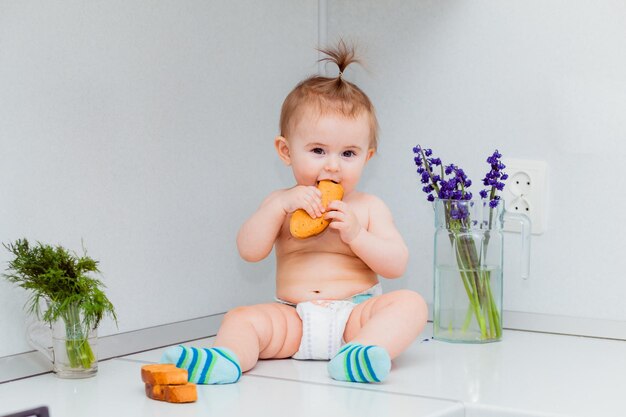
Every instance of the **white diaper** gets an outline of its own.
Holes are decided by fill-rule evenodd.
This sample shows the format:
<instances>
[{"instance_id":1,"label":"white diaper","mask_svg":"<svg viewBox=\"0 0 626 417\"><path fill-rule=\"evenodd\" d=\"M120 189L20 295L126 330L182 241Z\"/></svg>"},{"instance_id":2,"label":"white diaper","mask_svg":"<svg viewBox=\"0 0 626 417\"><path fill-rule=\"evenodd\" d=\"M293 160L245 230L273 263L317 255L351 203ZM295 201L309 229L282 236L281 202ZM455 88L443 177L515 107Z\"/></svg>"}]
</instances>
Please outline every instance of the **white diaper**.
<instances>
[{"instance_id":1,"label":"white diaper","mask_svg":"<svg viewBox=\"0 0 626 417\"><path fill-rule=\"evenodd\" d=\"M308 359L319 360L327 360L333 358L344 343L343 339L343 335L347 321L352 310L357 305L351 301L337 300L332 300L328 301L311 301L297 304L296 310L302 321L302 337L299 349L292 357L296 359L304 360Z\"/></svg>"},{"instance_id":2,"label":"white diaper","mask_svg":"<svg viewBox=\"0 0 626 417\"><path fill-rule=\"evenodd\" d=\"M302 360L328 360L333 358L344 344L343 335L347 321L354 307L361 302L382 293L381 285L377 284L369 289L346 300L317 300L300 303L296 305L296 311L302 321L302 337L299 349L291 358ZM286 303L282 300L276 301Z\"/></svg>"}]
</instances>

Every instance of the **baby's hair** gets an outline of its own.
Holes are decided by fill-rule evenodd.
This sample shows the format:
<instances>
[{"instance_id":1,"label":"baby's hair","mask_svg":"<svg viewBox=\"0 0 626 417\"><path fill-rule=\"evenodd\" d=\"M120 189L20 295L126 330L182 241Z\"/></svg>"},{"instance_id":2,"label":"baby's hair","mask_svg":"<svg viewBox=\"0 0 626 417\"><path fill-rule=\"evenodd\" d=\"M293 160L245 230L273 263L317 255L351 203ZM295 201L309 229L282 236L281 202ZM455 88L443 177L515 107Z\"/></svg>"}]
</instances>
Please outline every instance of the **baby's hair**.
<instances>
[{"instance_id":1,"label":"baby's hair","mask_svg":"<svg viewBox=\"0 0 626 417\"><path fill-rule=\"evenodd\" d=\"M288 139L290 131L293 127L298 117L302 117L303 112L311 107L321 115L331 112L335 112L347 117L355 118L365 113L369 119L370 129L370 147L376 150L378 139L378 124L374 107L367 95L356 85L344 79L344 70L352 63L361 63L357 57L354 46L349 46L341 39L334 48L317 49L326 56L319 61L324 62L330 62L338 65L339 73L337 77L312 76L300 82L287 96L282 107L280 119L280 134Z\"/></svg>"}]
</instances>

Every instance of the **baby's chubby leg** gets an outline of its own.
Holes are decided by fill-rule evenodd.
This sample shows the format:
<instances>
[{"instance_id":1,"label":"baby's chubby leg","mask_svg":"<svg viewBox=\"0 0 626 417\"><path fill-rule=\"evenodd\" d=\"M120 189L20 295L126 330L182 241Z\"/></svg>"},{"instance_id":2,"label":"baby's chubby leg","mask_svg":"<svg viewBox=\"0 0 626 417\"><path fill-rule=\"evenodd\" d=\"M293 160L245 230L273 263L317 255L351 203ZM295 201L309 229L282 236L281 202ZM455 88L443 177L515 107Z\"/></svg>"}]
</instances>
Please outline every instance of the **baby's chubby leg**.
<instances>
[{"instance_id":1,"label":"baby's chubby leg","mask_svg":"<svg viewBox=\"0 0 626 417\"><path fill-rule=\"evenodd\" d=\"M259 359L291 357L298 350L302 332L302 325L294 307L276 303L234 308L227 313L218 332L213 348L200 349L177 346L166 351L163 355L162 362L173 363L177 366L188 370L190 382L209 384L235 383L242 373L254 367Z\"/></svg>"},{"instance_id":2,"label":"baby's chubby leg","mask_svg":"<svg viewBox=\"0 0 626 417\"><path fill-rule=\"evenodd\" d=\"M428 311L426 303L418 293L408 290L398 290L374 297L356 306L351 313L344 332L344 338L345 342L380 346L386 349L392 360L405 350L406 350L422 331L428 319Z\"/></svg>"},{"instance_id":3,"label":"baby's chubby leg","mask_svg":"<svg viewBox=\"0 0 626 417\"><path fill-rule=\"evenodd\" d=\"M225 316L217 335L214 346L225 347L235 352L240 361L242 372L252 369L259 359L282 358L288 358L295 354L299 347L302 335L302 323L294 307L278 303L273 303L239 307L228 312Z\"/></svg>"},{"instance_id":4,"label":"baby's chubby leg","mask_svg":"<svg viewBox=\"0 0 626 417\"><path fill-rule=\"evenodd\" d=\"M406 290L400 290L372 298L356 306L349 317L344 333L344 340L348 342L330 362L328 368L331 377L338 380L357 382L379 382L385 379L391 367L391 359L395 358L411 344L423 329L427 319L427 306L419 294Z\"/></svg>"}]
</instances>

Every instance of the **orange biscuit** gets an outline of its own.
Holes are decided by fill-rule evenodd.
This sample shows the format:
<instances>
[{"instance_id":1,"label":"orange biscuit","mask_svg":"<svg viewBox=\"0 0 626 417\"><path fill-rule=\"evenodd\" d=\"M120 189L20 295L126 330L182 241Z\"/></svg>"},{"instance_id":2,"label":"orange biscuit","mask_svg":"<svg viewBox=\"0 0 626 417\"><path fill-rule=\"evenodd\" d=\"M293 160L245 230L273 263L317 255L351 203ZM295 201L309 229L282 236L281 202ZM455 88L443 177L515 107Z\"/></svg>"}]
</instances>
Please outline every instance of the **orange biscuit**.
<instances>
[{"instance_id":1,"label":"orange biscuit","mask_svg":"<svg viewBox=\"0 0 626 417\"><path fill-rule=\"evenodd\" d=\"M172 364L151 364L142 366L141 373L142 381L147 384L154 385L182 385L187 383L188 374L187 370L178 368Z\"/></svg>"},{"instance_id":2,"label":"orange biscuit","mask_svg":"<svg viewBox=\"0 0 626 417\"><path fill-rule=\"evenodd\" d=\"M183 385L155 385L145 384L145 391L147 396L151 399L173 403L182 403L195 402L197 399L197 393L196 384L188 383Z\"/></svg>"},{"instance_id":3,"label":"orange biscuit","mask_svg":"<svg viewBox=\"0 0 626 417\"><path fill-rule=\"evenodd\" d=\"M328 226L330 222L322 217L313 219L302 209L298 209L292 215L290 221L290 232L293 237L302 239L317 235L324 231ZM341 200L343 197L343 187L339 184L329 180L321 180L317 186L322 194L322 204L325 209L332 200Z\"/></svg>"}]
</instances>

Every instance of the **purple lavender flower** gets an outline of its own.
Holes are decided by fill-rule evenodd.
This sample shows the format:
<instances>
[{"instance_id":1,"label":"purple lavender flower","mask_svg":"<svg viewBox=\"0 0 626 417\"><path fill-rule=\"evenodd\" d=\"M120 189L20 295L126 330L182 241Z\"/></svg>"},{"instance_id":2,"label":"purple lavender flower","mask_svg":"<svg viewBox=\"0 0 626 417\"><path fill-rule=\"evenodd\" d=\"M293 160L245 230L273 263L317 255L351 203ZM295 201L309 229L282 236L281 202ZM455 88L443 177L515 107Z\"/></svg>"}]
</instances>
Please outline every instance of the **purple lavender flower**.
<instances>
[{"instance_id":1,"label":"purple lavender flower","mask_svg":"<svg viewBox=\"0 0 626 417\"><path fill-rule=\"evenodd\" d=\"M434 201L435 197L432 193L435 192L438 197L440 193L439 184L441 182L441 178L433 172L434 168L441 165L441 160L438 158L432 158L432 149L424 149L419 145L418 145L412 149L415 155L414 160L417 167L417 172L420 176L420 180L422 184L425 184L422 189L427 195L427 201Z\"/></svg>"},{"instance_id":2,"label":"purple lavender flower","mask_svg":"<svg viewBox=\"0 0 626 417\"><path fill-rule=\"evenodd\" d=\"M490 171L485 176L483 180L483 185L491 188L484 189L480 191L481 198L485 199L489 198L489 206L493 208L497 207L501 198L495 193L498 191L502 191L505 185L504 182L509 176L501 170L507 167L499 160L502 156L496 149L493 154L485 160L490 164Z\"/></svg>"},{"instance_id":3,"label":"purple lavender flower","mask_svg":"<svg viewBox=\"0 0 626 417\"><path fill-rule=\"evenodd\" d=\"M496 195L493 199L489 201L489 206L492 208L496 208L501 198L500 196Z\"/></svg>"},{"instance_id":4,"label":"purple lavender flower","mask_svg":"<svg viewBox=\"0 0 626 417\"><path fill-rule=\"evenodd\" d=\"M466 190L471 184L471 180L466 175L463 170L454 164L450 164L444 168L444 174L449 176L452 175L449 179L440 181L441 187L440 186L439 198L457 200L471 200L472 194Z\"/></svg>"},{"instance_id":5,"label":"purple lavender flower","mask_svg":"<svg viewBox=\"0 0 626 417\"><path fill-rule=\"evenodd\" d=\"M460 201L473 199L472 193L468 190L472 183L463 170L454 164L443 165L441 159L433 156L432 149L425 149L418 145L413 148L414 155L414 161L417 167L417 172L423 185L422 189L427 195L427 200L433 202L435 198ZM487 199L490 208L496 208L501 200L496 192L504 190L504 182L509 176L503 171L506 167L500 160L502 156L496 149L493 154L487 158L490 168L481 182L487 187L479 192L480 198ZM450 215L452 219L461 220L468 218L469 214L461 205L456 205L450 209ZM440 176L435 170L442 172Z\"/></svg>"},{"instance_id":6,"label":"purple lavender flower","mask_svg":"<svg viewBox=\"0 0 626 417\"><path fill-rule=\"evenodd\" d=\"M450 218L456 220L464 220L468 219L470 214L468 209L467 204L461 204L453 203L451 204L450 213Z\"/></svg>"},{"instance_id":7,"label":"purple lavender flower","mask_svg":"<svg viewBox=\"0 0 626 417\"><path fill-rule=\"evenodd\" d=\"M470 200L473 194L467 190L471 186L472 182L461 168L453 164L443 166L441 159L432 156L433 153L431 149L425 149L418 145L413 148L414 155L414 161L417 167L417 172L420 176L421 183L425 184L422 189L427 194L427 201L434 201L435 197L442 199L461 200ZM435 173L436 166L441 171L441 175ZM463 218L460 213L458 218Z\"/></svg>"}]
</instances>

